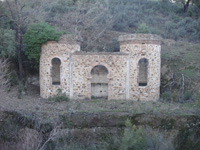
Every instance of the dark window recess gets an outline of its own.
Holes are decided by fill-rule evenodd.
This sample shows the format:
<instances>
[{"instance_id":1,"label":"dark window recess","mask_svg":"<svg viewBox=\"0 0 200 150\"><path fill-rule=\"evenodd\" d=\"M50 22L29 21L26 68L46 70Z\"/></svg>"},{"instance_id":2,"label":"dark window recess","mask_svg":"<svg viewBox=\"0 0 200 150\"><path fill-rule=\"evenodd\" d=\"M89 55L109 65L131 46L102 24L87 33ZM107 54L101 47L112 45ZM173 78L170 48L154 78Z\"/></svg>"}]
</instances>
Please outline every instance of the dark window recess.
<instances>
[{"instance_id":1,"label":"dark window recess","mask_svg":"<svg viewBox=\"0 0 200 150\"><path fill-rule=\"evenodd\" d=\"M52 61L51 78L52 76L52 85L60 85L60 70L61 62L59 58L53 58Z\"/></svg>"},{"instance_id":2,"label":"dark window recess","mask_svg":"<svg viewBox=\"0 0 200 150\"><path fill-rule=\"evenodd\" d=\"M146 58L142 58L141 60L140 58L138 65L139 65L139 69L138 82L139 86L147 86L148 78L148 60Z\"/></svg>"}]
</instances>

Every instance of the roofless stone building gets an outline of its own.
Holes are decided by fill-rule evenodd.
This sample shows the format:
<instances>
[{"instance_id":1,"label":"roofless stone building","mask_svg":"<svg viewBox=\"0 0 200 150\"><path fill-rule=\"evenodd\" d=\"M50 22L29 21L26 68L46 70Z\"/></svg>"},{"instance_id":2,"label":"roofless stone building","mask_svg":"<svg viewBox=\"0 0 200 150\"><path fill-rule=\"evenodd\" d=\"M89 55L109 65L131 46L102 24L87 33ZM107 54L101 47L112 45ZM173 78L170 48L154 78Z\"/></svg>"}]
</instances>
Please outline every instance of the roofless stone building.
<instances>
[{"instance_id":1,"label":"roofless stone building","mask_svg":"<svg viewBox=\"0 0 200 150\"><path fill-rule=\"evenodd\" d=\"M132 34L120 36L118 40L120 45L120 52L86 52L80 51L80 45L74 42L64 42L61 40L58 42L50 41L43 45L42 48L40 62L40 91L41 97L46 98L57 95L59 90L60 90L72 99L99 98L103 98L121 100L119 99L127 100L131 99L144 101L157 100L159 99L160 91L160 82L161 60L161 39L158 35L144 34Z\"/></svg>"}]
</instances>

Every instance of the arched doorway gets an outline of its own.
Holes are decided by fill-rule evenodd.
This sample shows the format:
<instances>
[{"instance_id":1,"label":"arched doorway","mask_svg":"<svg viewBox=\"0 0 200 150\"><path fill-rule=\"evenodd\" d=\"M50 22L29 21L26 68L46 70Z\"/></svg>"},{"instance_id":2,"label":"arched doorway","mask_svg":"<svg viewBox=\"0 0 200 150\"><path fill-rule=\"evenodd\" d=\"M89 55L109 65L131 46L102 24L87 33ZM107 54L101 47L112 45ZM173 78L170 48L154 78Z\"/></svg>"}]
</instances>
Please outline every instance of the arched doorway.
<instances>
[{"instance_id":1,"label":"arched doorway","mask_svg":"<svg viewBox=\"0 0 200 150\"><path fill-rule=\"evenodd\" d=\"M98 98L107 99L108 97L108 80L107 76L108 74L108 70L105 66L101 65L98 65L94 67L93 68L91 71L91 77L92 75L91 84L91 97L94 98Z\"/></svg>"}]
</instances>

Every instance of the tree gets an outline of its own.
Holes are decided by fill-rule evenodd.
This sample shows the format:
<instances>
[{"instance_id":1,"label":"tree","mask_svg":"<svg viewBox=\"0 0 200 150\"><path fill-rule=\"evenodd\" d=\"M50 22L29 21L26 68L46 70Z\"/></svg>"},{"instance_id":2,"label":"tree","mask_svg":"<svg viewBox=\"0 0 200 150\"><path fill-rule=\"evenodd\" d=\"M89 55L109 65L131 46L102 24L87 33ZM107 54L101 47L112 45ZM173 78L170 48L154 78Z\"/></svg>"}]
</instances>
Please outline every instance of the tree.
<instances>
[{"instance_id":1,"label":"tree","mask_svg":"<svg viewBox=\"0 0 200 150\"><path fill-rule=\"evenodd\" d=\"M7 58L11 56L15 56L16 50L15 34L15 31L10 29L1 29L0 27L0 57Z\"/></svg>"},{"instance_id":2,"label":"tree","mask_svg":"<svg viewBox=\"0 0 200 150\"><path fill-rule=\"evenodd\" d=\"M75 39L81 43L81 46L82 50L89 51L96 50L97 46L96 42L102 37L108 28L111 28L112 22L113 20L111 14L110 16L109 7L109 1L107 0L98 1L92 0L78 0L74 3L69 1L58 0L57 3L53 4L51 7L49 14L49 18L48 22L52 24L56 24L58 27L65 31L75 35Z\"/></svg>"},{"instance_id":3,"label":"tree","mask_svg":"<svg viewBox=\"0 0 200 150\"><path fill-rule=\"evenodd\" d=\"M57 32L53 27L46 23L38 23L36 24L31 24L29 28L25 34L24 39L24 41L26 45L26 49L25 53L28 57L30 60L34 60L37 66L39 63L41 48L42 44L46 43L48 41L58 41L59 37L63 34L61 32Z\"/></svg>"},{"instance_id":4,"label":"tree","mask_svg":"<svg viewBox=\"0 0 200 150\"><path fill-rule=\"evenodd\" d=\"M7 79L8 71L8 65L9 67L8 59L5 59L0 57L0 93L5 87L6 86L10 85L9 84L9 80Z\"/></svg>"},{"instance_id":5,"label":"tree","mask_svg":"<svg viewBox=\"0 0 200 150\"><path fill-rule=\"evenodd\" d=\"M143 23L139 25L137 29L136 33L141 33L145 34L146 33L150 33L149 28L145 23Z\"/></svg>"},{"instance_id":6,"label":"tree","mask_svg":"<svg viewBox=\"0 0 200 150\"><path fill-rule=\"evenodd\" d=\"M25 7L26 6L24 1L20 0L8 1L10 0L5 0L7 6L9 10L9 15L5 14L12 22L14 27L12 28L14 28L16 32L15 31L16 43L16 48L18 61L19 73L19 80L22 81L24 76L24 73L22 61L22 57L23 41L23 37L24 23L26 19L26 18L23 14L23 10Z\"/></svg>"},{"instance_id":7,"label":"tree","mask_svg":"<svg viewBox=\"0 0 200 150\"><path fill-rule=\"evenodd\" d=\"M179 2L183 4L184 8L184 13L187 13L188 11L189 5L192 4L196 5L200 10L200 0L176 0L176 2Z\"/></svg>"},{"instance_id":8,"label":"tree","mask_svg":"<svg viewBox=\"0 0 200 150\"><path fill-rule=\"evenodd\" d=\"M192 2L200 9L200 0L193 0Z\"/></svg>"}]
</instances>

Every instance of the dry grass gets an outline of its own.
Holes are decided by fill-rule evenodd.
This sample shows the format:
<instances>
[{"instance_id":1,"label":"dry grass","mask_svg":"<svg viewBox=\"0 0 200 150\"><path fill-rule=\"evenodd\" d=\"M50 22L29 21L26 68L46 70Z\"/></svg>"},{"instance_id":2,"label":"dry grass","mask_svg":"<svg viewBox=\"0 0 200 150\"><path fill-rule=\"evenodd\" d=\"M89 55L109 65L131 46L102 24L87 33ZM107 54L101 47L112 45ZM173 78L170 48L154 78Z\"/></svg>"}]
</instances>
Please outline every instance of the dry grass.
<instances>
[{"instance_id":1,"label":"dry grass","mask_svg":"<svg viewBox=\"0 0 200 150\"><path fill-rule=\"evenodd\" d=\"M82 112L120 112L141 113L145 113L150 114L148 113L156 114L160 113L164 114L183 115L187 115L200 114L200 107L194 103L183 104L181 103L156 102L140 102L136 101L116 100L71 100L68 102L56 102L41 98L39 95L39 91L38 87L32 85L28 87L27 95L24 95L21 100L17 98L17 89L12 89L10 93L4 92L0 92L0 110L7 110L20 112L27 113L36 113L40 121L47 121L58 118L58 116L65 113Z\"/></svg>"}]
</instances>

